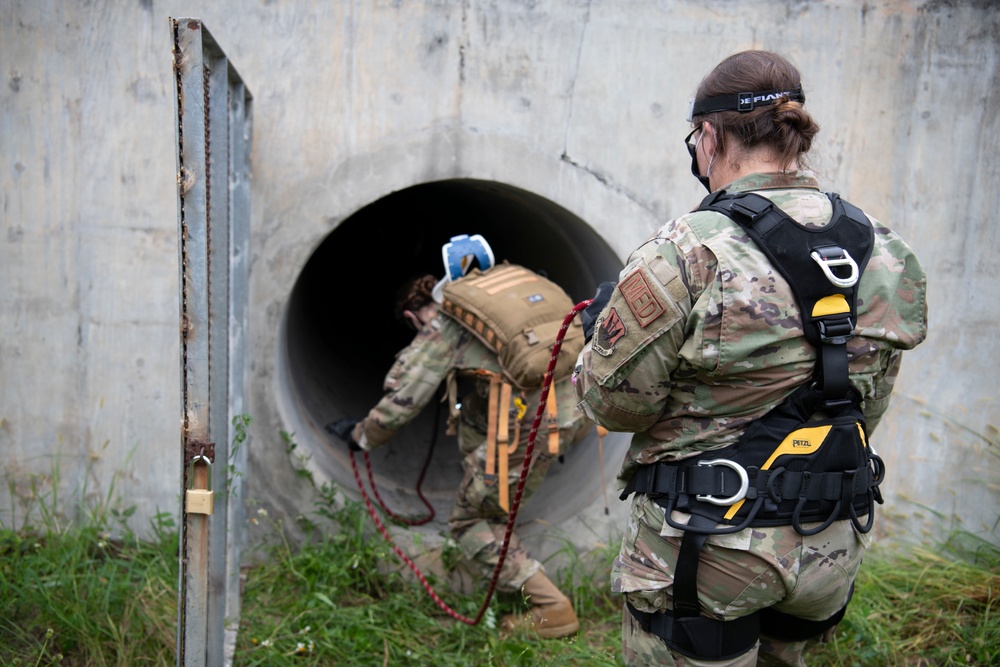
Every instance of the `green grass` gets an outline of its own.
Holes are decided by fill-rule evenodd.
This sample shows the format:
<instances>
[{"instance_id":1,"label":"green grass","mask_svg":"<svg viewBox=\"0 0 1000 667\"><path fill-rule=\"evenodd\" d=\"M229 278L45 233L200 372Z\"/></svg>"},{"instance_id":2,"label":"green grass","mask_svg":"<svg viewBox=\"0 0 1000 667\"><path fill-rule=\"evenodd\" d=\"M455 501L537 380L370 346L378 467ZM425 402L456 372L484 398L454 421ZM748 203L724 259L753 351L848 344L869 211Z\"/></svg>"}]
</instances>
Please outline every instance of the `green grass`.
<instances>
[{"instance_id":1,"label":"green grass","mask_svg":"<svg viewBox=\"0 0 1000 667\"><path fill-rule=\"evenodd\" d=\"M583 630L571 639L541 642L525 634L500 639L495 628L501 615L528 609L519 595L495 595L483 620L476 626L454 619L429 596L422 586L400 573L408 571L380 534L370 535L371 518L363 504L347 502L334 512L332 501L324 511L342 527L338 534L320 537L311 546L293 551L281 543L271 553L272 560L248 573L234 665L378 665L415 666L522 665L555 666L619 664L620 606L605 590L596 588L578 558L563 570L563 590L573 596ZM486 595L485 587L469 597L451 593L432 577L427 580L449 608L467 618L475 618ZM610 553L603 566L610 568Z\"/></svg>"},{"instance_id":2,"label":"green grass","mask_svg":"<svg viewBox=\"0 0 1000 667\"><path fill-rule=\"evenodd\" d=\"M276 523L276 539L247 577L234 665L372 665L501 666L620 665L620 603L609 591L607 574L614 549L580 560L567 548L559 584L571 597L581 620L581 632L571 639L540 641L523 634L500 639L494 625L503 614L526 609L519 596L495 595L485 620L474 626L450 618L411 577L383 538L371 530L371 518L361 503L335 502L328 489L315 517L335 521L341 528L336 534L313 527L308 545L292 550ZM107 509L113 505L108 498L74 522L57 515L51 506L39 509L37 525L8 525L0 519L0 665L175 665L178 532L167 514L154 519L151 541L138 540L126 526L130 510ZM854 599L834 640L811 653L810 666L1000 665L1000 549L965 533L936 548L892 552L876 548L866 557ZM456 612L470 618L479 612L486 590L460 597L431 578L431 585ZM42 506L54 497L37 492L34 499Z\"/></svg>"},{"instance_id":3,"label":"green grass","mask_svg":"<svg viewBox=\"0 0 1000 667\"><path fill-rule=\"evenodd\" d=\"M156 542L142 542L130 536L124 540L111 538L106 532L93 526L59 533L27 533L0 529L0 665L159 665L172 663L176 644L177 548L176 533Z\"/></svg>"},{"instance_id":4,"label":"green grass","mask_svg":"<svg viewBox=\"0 0 1000 667\"><path fill-rule=\"evenodd\" d=\"M855 595L834 640L813 654L815 664L866 667L870 665L905 666L1000 665L1000 548L971 535L960 533L937 549L916 548L906 551L881 552L876 549L874 557L867 557L857 580Z\"/></svg>"}]
</instances>

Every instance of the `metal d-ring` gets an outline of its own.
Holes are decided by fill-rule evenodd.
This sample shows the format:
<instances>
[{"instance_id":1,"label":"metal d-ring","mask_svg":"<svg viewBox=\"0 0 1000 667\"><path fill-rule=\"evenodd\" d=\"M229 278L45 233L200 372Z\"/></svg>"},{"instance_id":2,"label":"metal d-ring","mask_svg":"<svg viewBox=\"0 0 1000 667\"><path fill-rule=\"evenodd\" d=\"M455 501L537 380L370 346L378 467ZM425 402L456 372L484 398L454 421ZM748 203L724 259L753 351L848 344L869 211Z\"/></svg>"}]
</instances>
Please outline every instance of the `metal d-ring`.
<instances>
[{"instance_id":1,"label":"metal d-ring","mask_svg":"<svg viewBox=\"0 0 1000 667\"><path fill-rule=\"evenodd\" d=\"M857 283L859 271L857 264L846 250L839 248L832 249L828 248L822 248L811 252L810 256L819 266L830 282L838 287L845 288L851 287ZM836 266L849 266L851 271L850 275L846 278L841 278L835 275L830 268ZM831 250L841 251L843 255L839 257L832 256Z\"/></svg>"},{"instance_id":2,"label":"metal d-ring","mask_svg":"<svg viewBox=\"0 0 1000 667\"><path fill-rule=\"evenodd\" d=\"M714 459L709 461L700 461L697 466L713 466L720 465L728 467L735 471L740 479L740 487L738 491L731 496L724 498L717 498L709 494L703 495L696 495L696 500L720 506L726 506L731 505L745 498L749 487L749 479L746 470L741 466L733 461L726 459Z\"/></svg>"}]
</instances>

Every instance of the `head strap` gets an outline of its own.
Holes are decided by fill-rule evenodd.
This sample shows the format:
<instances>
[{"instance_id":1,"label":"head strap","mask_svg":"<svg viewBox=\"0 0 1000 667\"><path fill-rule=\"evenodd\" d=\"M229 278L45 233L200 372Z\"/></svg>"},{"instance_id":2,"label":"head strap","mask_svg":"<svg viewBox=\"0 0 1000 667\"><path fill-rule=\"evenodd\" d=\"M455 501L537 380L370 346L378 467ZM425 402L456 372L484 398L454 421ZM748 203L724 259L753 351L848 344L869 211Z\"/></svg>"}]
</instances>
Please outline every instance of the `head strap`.
<instances>
[{"instance_id":1,"label":"head strap","mask_svg":"<svg viewBox=\"0 0 1000 667\"><path fill-rule=\"evenodd\" d=\"M748 112L757 107L764 106L776 103L779 99L786 96L791 100L805 103L805 97L800 85L790 89L786 88L757 92L744 92L721 95L698 100L692 98L687 119L690 123L694 117L714 112L731 111Z\"/></svg>"}]
</instances>

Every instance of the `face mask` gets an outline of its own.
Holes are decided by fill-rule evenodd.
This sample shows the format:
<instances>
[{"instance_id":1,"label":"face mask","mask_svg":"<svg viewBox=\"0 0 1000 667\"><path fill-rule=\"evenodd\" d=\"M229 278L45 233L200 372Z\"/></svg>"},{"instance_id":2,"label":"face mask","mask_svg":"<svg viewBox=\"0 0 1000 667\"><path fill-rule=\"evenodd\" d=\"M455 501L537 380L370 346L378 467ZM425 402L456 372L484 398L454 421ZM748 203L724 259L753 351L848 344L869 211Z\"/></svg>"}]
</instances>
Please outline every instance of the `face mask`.
<instances>
[{"instance_id":1,"label":"face mask","mask_svg":"<svg viewBox=\"0 0 1000 667\"><path fill-rule=\"evenodd\" d=\"M692 159L691 168L692 173L705 188L711 193L710 181L709 177L712 164L714 158L714 154L710 157L707 172L705 176L700 175L697 160L697 150L698 146L705 135L705 131L703 130L693 148L686 140L687 147Z\"/></svg>"}]
</instances>

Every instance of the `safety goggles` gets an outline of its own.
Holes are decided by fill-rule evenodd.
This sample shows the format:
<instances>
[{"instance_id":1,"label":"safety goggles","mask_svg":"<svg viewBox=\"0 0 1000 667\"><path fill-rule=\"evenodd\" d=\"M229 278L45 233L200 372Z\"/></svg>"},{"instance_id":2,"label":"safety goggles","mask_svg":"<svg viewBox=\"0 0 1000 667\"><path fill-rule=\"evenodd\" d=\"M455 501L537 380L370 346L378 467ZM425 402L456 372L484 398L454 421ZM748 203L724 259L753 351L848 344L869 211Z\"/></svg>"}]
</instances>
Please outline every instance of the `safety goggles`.
<instances>
[{"instance_id":1,"label":"safety goggles","mask_svg":"<svg viewBox=\"0 0 1000 667\"><path fill-rule=\"evenodd\" d=\"M702 130L700 123L699 126L695 128L685 137L684 142L689 154L692 159L696 159L696 155L697 141L694 141L694 134Z\"/></svg>"}]
</instances>

